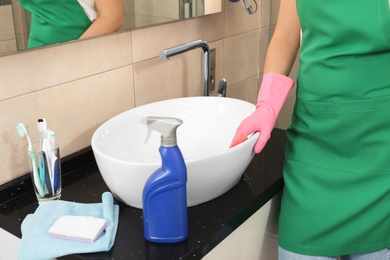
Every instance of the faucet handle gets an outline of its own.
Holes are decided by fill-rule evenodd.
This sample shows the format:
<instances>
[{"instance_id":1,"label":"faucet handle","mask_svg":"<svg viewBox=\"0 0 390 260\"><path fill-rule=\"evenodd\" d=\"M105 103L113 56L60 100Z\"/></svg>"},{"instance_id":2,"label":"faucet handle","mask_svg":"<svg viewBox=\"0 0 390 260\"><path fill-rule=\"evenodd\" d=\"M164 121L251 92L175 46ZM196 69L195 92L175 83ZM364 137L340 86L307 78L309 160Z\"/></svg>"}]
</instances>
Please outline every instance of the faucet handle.
<instances>
[{"instance_id":1,"label":"faucet handle","mask_svg":"<svg viewBox=\"0 0 390 260\"><path fill-rule=\"evenodd\" d=\"M226 97L227 87L227 83L226 79L222 77L220 80L218 87L217 93L217 97Z\"/></svg>"}]
</instances>

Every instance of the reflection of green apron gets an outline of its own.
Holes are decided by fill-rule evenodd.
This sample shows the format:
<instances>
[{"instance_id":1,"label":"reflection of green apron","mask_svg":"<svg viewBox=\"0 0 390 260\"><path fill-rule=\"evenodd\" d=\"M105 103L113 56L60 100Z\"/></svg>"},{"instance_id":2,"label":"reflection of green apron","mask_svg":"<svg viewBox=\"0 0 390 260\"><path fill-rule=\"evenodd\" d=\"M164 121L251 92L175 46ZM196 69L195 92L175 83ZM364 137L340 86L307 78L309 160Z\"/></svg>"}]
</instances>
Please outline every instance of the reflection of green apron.
<instances>
[{"instance_id":1,"label":"reflection of green apron","mask_svg":"<svg viewBox=\"0 0 390 260\"><path fill-rule=\"evenodd\" d=\"M300 254L330 256L375 251L390 247L390 13L389 0L297 0L297 8L303 33L302 44L300 52L300 69L298 78L297 99L291 125L287 131L288 139L284 171L285 187L283 195L279 232L279 244L283 248Z\"/></svg>"},{"instance_id":2,"label":"reflection of green apron","mask_svg":"<svg viewBox=\"0 0 390 260\"><path fill-rule=\"evenodd\" d=\"M23 8L32 13L30 33L28 43L28 48L31 48L78 39L91 24L91 22L80 5L77 0L19 0L19 2Z\"/></svg>"}]
</instances>

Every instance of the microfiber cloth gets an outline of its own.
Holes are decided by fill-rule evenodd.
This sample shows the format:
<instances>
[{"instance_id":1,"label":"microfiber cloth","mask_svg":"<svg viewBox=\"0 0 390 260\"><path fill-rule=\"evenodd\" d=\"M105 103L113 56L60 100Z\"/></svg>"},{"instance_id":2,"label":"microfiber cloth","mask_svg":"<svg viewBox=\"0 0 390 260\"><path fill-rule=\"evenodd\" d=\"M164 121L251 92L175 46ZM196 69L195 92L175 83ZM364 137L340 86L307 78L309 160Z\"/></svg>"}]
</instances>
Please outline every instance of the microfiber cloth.
<instances>
[{"instance_id":1,"label":"microfiber cloth","mask_svg":"<svg viewBox=\"0 0 390 260\"><path fill-rule=\"evenodd\" d=\"M18 254L18 260L48 260L62 256L73 254L101 252L106 252L110 250L114 243L118 225L119 215L119 206L114 204L113 195L108 192L102 193L102 203L79 203L60 200L44 202L40 202L38 207L34 214L27 215L21 226L22 236ZM88 216L105 219L107 221L105 230L103 232L94 243L89 243L71 240L67 240L58 238L54 238L49 235L49 230L58 219L66 215L81 216Z\"/></svg>"}]
</instances>

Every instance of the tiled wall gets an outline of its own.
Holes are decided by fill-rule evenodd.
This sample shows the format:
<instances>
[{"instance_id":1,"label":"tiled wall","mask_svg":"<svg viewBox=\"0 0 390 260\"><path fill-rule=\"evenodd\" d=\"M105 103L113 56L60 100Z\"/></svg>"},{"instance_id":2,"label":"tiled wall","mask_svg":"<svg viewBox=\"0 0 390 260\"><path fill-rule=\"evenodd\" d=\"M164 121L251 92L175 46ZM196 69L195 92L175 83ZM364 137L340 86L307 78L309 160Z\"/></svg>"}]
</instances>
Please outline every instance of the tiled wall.
<instances>
[{"instance_id":1,"label":"tiled wall","mask_svg":"<svg viewBox=\"0 0 390 260\"><path fill-rule=\"evenodd\" d=\"M146 24L150 24L161 23L166 21L170 21L179 18L179 1L175 0L146 1L142 0L134 0L134 9L136 14L135 19L135 24L137 27L142 26Z\"/></svg>"},{"instance_id":2,"label":"tiled wall","mask_svg":"<svg viewBox=\"0 0 390 260\"><path fill-rule=\"evenodd\" d=\"M11 2L12 8L12 19L8 20L8 22L13 20L13 26L12 30L14 30L16 38L16 44L17 50L23 50L27 48L28 30L27 28L29 27L28 22L27 16L28 16L24 9L19 4L18 0L8 0ZM8 52L2 51L1 53L6 53Z\"/></svg>"},{"instance_id":3,"label":"tiled wall","mask_svg":"<svg viewBox=\"0 0 390 260\"><path fill-rule=\"evenodd\" d=\"M14 29L14 25L12 17L12 10L10 2L8 3L4 3L0 1L0 33L1 31L0 38L0 53L4 53L8 52L15 51L17 50L16 41L16 37Z\"/></svg>"},{"instance_id":4,"label":"tiled wall","mask_svg":"<svg viewBox=\"0 0 390 260\"><path fill-rule=\"evenodd\" d=\"M168 61L164 61L158 57L161 49L201 38L209 42L211 48L216 48L217 58L216 78L225 77L228 83L228 96L255 102L262 71L264 55L269 41L269 35L276 18L271 16L271 0L258 1L261 7L255 15L249 16L240 3L236 4L223 0L223 9L221 13L158 26L117 33L101 37L48 47L0 57L0 184L24 174L29 170L26 152L26 140L19 137L15 129L18 123L23 122L27 127L32 138L37 140L38 134L36 120L40 117L45 117L48 123L48 128L56 132L57 140L61 147L61 155L66 156L90 145L90 140L96 128L109 118L121 112L140 105L160 100L179 97L200 95L201 75L201 50L196 50L172 58ZM285 121L289 121L289 110L287 114Z\"/></svg>"}]
</instances>

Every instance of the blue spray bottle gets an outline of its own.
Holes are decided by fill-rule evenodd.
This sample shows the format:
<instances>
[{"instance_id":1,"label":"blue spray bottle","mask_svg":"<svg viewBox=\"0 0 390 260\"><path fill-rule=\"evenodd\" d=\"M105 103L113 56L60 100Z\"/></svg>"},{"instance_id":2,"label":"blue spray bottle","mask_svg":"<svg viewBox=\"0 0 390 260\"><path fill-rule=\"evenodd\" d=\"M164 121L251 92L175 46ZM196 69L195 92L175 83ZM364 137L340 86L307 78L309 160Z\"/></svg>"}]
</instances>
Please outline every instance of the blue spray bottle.
<instances>
[{"instance_id":1,"label":"blue spray bottle","mask_svg":"<svg viewBox=\"0 0 390 260\"><path fill-rule=\"evenodd\" d=\"M161 134L161 145L159 149L162 161L162 167L157 170L150 176L145 185L143 191L143 210L144 232L145 239L151 242L166 243L173 243L180 242L187 239L188 233L187 200L186 189L187 175L186 166L181 151L177 145L176 130L184 121L176 118L164 117L147 117L141 121L148 126L148 130L153 129L157 131Z\"/></svg>"}]
</instances>

